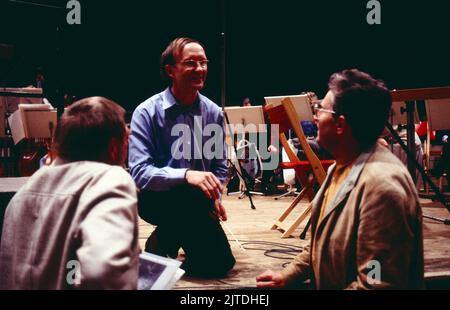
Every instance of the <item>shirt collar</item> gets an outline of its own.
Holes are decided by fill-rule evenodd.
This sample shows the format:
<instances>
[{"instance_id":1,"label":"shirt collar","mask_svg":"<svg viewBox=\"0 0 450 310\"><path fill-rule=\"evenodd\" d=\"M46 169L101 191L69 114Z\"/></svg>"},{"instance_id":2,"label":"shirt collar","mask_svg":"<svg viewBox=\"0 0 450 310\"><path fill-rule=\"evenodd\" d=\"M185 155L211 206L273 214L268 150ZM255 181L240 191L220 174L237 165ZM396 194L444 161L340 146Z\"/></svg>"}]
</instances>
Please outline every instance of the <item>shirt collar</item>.
<instances>
[{"instance_id":1,"label":"shirt collar","mask_svg":"<svg viewBox=\"0 0 450 310\"><path fill-rule=\"evenodd\" d=\"M200 105L200 94L198 94L196 101L190 106L185 106L183 105L179 102L177 100L172 93L170 89L170 87L168 87L164 92L165 101L164 99L162 103L162 108L165 110L169 109L172 107L177 106L181 108L181 109L190 110L196 110Z\"/></svg>"}]
</instances>

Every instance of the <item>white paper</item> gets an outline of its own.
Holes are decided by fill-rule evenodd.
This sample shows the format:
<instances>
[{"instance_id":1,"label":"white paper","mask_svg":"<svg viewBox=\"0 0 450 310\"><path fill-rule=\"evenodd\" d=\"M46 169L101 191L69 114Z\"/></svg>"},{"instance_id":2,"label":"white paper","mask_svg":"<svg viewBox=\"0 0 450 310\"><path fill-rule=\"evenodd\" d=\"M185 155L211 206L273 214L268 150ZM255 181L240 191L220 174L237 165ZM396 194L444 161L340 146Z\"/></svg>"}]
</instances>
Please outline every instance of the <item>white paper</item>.
<instances>
[{"instance_id":1,"label":"white paper","mask_svg":"<svg viewBox=\"0 0 450 310\"><path fill-rule=\"evenodd\" d=\"M41 139L45 138L49 139L53 137L57 122L57 111L53 109L51 105L47 104L20 104L18 110L9 117L9 122L13 138L15 145L25 138L36 138Z\"/></svg>"},{"instance_id":2,"label":"white paper","mask_svg":"<svg viewBox=\"0 0 450 310\"><path fill-rule=\"evenodd\" d=\"M140 254L138 290L171 290L175 284L184 274L184 270L180 269L181 262L177 260L168 258L145 252Z\"/></svg>"},{"instance_id":3,"label":"white paper","mask_svg":"<svg viewBox=\"0 0 450 310\"><path fill-rule=\"evenodd\" d=\"M439 99L435 100L427 100L426 102L427 118L429 122L430 130L434 131L435 130L450 130L450 99Z\"/></svg>"},{"instance_id":4,"label":"white paper","mask_svg":"<svg viewBox=\"0 0 450 310\"><path fill-rule=\"evenodd\" d=\"M275 107L281 105L283 100L287 98L290 98L299 118L300 121L309 121L314 122L313 115L309 98L307 95L292 95L288 96L281 96L265 97L266 104Z\"/></svg>"},{"instance_id":5,"label":"white paper","mask_svg":"<svg viewBox=\"0 0 450 310\"><path fill-rule=\"evenodd\" d=\"M250 106L248 107L226 107L224 112L228 115L228 120L231 126L234 134L235 133L241 134L245 132L251 133L266 132L265 119L264 120L263 107L261 106ZM229 135L228 123L226 125L226 135Z\"/></svg>"}]
</instances>

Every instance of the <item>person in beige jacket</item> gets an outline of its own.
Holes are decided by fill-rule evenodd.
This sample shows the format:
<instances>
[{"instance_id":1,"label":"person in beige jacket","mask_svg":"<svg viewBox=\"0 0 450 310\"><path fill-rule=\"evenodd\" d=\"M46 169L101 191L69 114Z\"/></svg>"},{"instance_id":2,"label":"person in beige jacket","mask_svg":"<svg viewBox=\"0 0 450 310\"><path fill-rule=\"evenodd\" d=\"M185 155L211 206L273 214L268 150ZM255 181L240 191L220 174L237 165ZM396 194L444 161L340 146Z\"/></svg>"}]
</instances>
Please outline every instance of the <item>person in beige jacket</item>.
<instances>
[{"instance_id":1,"label":"person in beige jacket","mask_svg":"<svg viewBox=\"0 0 450 310\"><path fill-rule=\"evenodd\" d=\"M126 157L127 143L127 131L124 119L124 110L114 102L100 97L92 97L75 103L67 109L57 125L55 143L57 158L49 167L43 167L32 176L13 198L6 210L0 250L0 289L137 289L139 248L138 244L137 207L136 188L134 182L122 166Z\"/></svg>"},{"instance_id":2,"label":"person in beige jacket","mask_svg":"<svg viewBox=\"0 0 450 310\"><path fill-rule=\"evenodd\" d=\"M386 123L391 105L390 93L383 82L376 80L366 73L354 69L332 74L329 84L329 91L321 104L315 106L315 121L318 127L318 143L333 155L337 163L330 167L325 181L312 202L311 229L311 245L306 248L282 272L267 271L256 278L257 286L279 288L309 279L315 289L423 289L423 244L421 211L415 186L406 168L389 150L376 142Z\"/></svg>"}]
</instances>

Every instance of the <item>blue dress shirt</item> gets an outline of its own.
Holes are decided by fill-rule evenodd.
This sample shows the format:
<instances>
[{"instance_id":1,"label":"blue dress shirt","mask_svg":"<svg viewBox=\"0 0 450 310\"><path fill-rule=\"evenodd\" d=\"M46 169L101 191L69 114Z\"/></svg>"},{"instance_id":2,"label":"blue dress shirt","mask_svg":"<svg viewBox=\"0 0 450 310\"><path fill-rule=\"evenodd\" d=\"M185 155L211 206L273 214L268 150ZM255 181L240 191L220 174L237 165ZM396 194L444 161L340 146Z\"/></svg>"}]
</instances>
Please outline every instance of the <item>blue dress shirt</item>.
<instances>
[{"instance_id":1,"label":"blue dress shirt","mask_svg":"<svg viewBox=\"0 0 450 310\"><path fill-rule=\"evenodd\" d=\"M221 109L213 102L200 93L195 103L190 106L185 106L179 103L168 88L166 90L148 99L138 106L133 114L129 142L129 164L131 175L140 189L156 191L167 191L174 187L185 183L185 175L188 169L203 171L210 171L222 182L226 179L227 170L224 144L223 115ZM217 143L220 139L221 148L217 149L220 155L213 158L209 155L205 156L203 149L207 141L210 141L212 135ZM172 128L178 124L188 131L191 139L186 143L180 143L185 136L175 130L175 134L172 133ZM210 137L203 130L207 124L216 124L220 126L220 132L213 132ZM172 148L178 150L182 153L186 151L190 156L173 156ZM187 144L191 149L182 150Z\"/></svg>"}]
</instances>

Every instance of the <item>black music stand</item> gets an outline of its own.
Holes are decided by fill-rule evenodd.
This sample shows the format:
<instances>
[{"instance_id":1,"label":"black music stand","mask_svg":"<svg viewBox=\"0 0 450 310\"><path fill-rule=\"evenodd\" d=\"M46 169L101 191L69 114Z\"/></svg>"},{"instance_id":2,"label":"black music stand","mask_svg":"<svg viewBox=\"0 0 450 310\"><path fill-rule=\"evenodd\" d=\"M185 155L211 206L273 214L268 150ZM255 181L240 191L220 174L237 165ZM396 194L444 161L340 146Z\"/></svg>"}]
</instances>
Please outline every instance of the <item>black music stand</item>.
<instances>
[{"instance_id":1,"label":"black music stand","mask_svg":"<svg viewBox=\"0 0 450 310\"><path fill-rule=\"evenodd\" d=\"M43 99L43 90L40 88L0 88L0 138L6 138L10 137L9 126L7 120L14 112L18 110L19 104L27 104L42 103Z\"/></svg>"},{"instance_id":2,"label":"black music stand","mask_svg":"<svg viewBox=\"0 0 450 310\"><path fill-rule=\"evenodd\" d=\"M235 151L231 153L235 156L229 156L232 158L229 158L235 169L243 169L241 170L236 170L240 180L244 182L245 186L248 186L250 194L257 195L265 195L261 192L254 191L254 187L257 182L257 178L261 177L263 172L263 167L261 159L255 143L250 142L245 139L241 139L238 144ZM231 195L240 194L239 199L245 198L245 191L238 191L231 193L227 193L227 195ZM255 158L251 158L249 154L257 154ZM244 162L241 162L240 166L236 167L238 160ZM244 159L241 159L241 154L243 154Z\"/></svg>"},{"instance_id":3,"label":"black music stand","mask_svg":"<svg viewBox=\"0 0 450 310\"><path fill-rule=\"evenodd\" d=\"M18 109L20 104L42 103L43 99L43 91L39 88L0 88L0 149L1 153L0 158L0 165L4 167L3 175L7 177L12 177L17 175L17 152L13 146L14 144L8 120Z\"/></svg>"},{"instance_id":4,"label":"black music stand","mask_svg":"<svg viewBox=\"0 0 450 310\"><path fill-rule=\"evenodd\" d=\"M407 113L407 123L408 145L405 145L397 133L389 122L386 125L394 138L406 153L408 158L408 169L411 175L414 179L416 169L418 169L425 182L429 184L432 189L435 193L435 198L444 205L444 206L450 213L450 207L445 197L427 174L421 164L417 162L416 158L413 154L414 149L414 120L415 102L421 100L435 100L450 99L450 87L443 87L439 88L417 89L408 90L392 91L391 94L393 101L402 101L406 102L406 110L403 110L402 113ZM438 221L443 223L446 225L450 225L450 220L433 217L434 216L423 215L423 217Z\"/></svg>"},{"instance_id":5,"label":"black music stand","mask_svg":"<svg viewBox=\"0 0 450 310\"><path fill-rule=\"evenodd\" d=\"M232 167L234 167L239 177L244 183L244 189L243 196L249 197L251 208L256 210L251 196L256 193L250 191L249 181L244 169L241 164L240 159L240 153L245 153L244 151L238 152L237 146L234 140L235 135L239 135L244 138L246 133L253 136L266 131L266 126L264 118L263 110L261 106L256 106L254 107L229 107L224 109L224 112L226 123L227 132L230 138L237 160L238 168L235 167L235 163L229 157L228 161ZM249 153L249 158L256 158L259 154L253 154ZM250 138L250 142L254 142L256 146L256 141L252 141Z\"/></svg>"}]
</instances>

